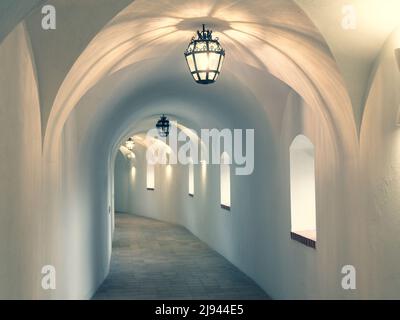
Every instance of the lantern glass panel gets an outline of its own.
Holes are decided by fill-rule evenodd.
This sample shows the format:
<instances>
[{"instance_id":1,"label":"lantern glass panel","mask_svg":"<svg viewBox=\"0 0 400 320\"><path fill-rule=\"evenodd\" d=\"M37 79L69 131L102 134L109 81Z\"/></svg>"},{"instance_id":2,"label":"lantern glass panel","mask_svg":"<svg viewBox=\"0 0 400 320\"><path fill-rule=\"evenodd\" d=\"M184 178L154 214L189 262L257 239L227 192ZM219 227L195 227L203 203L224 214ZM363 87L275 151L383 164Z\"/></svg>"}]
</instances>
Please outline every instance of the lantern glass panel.
<instances>
[{"instance_id":1,"label":"lantern glass panel","mask_svg":"<svg viewBox=\"0 0 400 320\"><path fill-rule=\"evenodd\" d=\"M218 66L220 55L220 54L212 52L210 52L209 55L209 59L208 64L209 70L218 70Z\"/></svg>"},{"instance_id":2,"label":"lantern glass panel","mask_svg":"<svg viewBox=\"0 0 400 320\"><path fill-rule=\"evenodd\" d=\"M199 73L200 79L201 80L206 80L207 74L206 72L201 72Z\"/></svg>"},{"instance_id":3,"label":"lantern glass panel","mask_svg":"<svg viewBox=\"0 0 400 320\"><path fill-rule=\"evenodd\" d=\"M208 54L206 53L197 53L195 54L196 58L197 69L200 71L204 71L208 70Z\"/></svg>"},{"instance_id":4,"label":"lantern glass panel","mask_svg":"<svg viewBox=\"0 0 400 320\"><path fill-rule=\"evenodd\" d=\"M188 55L187 58L188 65L191 72L194 72L195 71L195 67L193 55Z\"/></svg>"}]
</instances>

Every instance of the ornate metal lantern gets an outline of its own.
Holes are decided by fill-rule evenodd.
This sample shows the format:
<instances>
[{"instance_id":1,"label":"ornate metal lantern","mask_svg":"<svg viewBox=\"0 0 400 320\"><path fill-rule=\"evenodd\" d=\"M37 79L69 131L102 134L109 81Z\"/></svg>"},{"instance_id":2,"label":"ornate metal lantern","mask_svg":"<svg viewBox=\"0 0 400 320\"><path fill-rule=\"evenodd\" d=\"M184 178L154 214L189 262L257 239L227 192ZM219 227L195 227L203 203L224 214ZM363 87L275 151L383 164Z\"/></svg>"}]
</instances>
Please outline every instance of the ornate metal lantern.
<instances>
[{"instance_id":1,"label":"ornate metal lantern","mask_svg":"<svg viewBox=\"0 0 400 320\"><path fill-rule=\"evenodd\" d=\"M207 84L215 82L220 74L225 55L225 51L221 46L217 38L213 39L212 36L212 31L205 29L205 25L203 24L203 31L197 31L197 38L193 37L187 49L184 54L191 73L196 82L202 84Z\"/></svg>"},{"instance_id":2,"label":"ornate metal lantern","mask_svg":"<svg viewBox=\"0 0 400 320\"><path fill-rule=\"evenodd\" d=\"M132 151L135 145L135 143L132 137L130 137L125 143L126 148L131 151Z\"/></svg>"},{"instance_id":3,"label":"ornate metal lantern","mask_svg":"<svg viewBox=\"0 0 400 320\"><path fill-rule=\"evenodd\" d=\"M170 122L166 116L164 115L162 115L160 119L158 121L156 125L156 127L158 130L159 136L162 137L168 137L170 128Z\"/></svg>"}]
</instances>

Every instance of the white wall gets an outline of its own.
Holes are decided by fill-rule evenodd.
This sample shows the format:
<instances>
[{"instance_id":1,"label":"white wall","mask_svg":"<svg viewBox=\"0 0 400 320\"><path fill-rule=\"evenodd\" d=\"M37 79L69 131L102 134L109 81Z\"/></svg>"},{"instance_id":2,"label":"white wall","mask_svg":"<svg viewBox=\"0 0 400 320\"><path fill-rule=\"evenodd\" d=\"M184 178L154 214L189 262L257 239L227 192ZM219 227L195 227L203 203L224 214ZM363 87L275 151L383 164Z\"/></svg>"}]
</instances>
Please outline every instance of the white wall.
<instances>
[{"instance_id":1,"label":"white wall","mask_svg":"<svg viewBox=\"0 0 400 320\"><path fill-rule=\"evenodd\" d=\"M81 284L77 279L70 297L88 297L107 272L109 249L109 230L107 214L109 191L107 185L110 151L120 138L131 133L145 120L163 112L179 116L188 127L256 128L256 149L255 172L251 177L232 176L232 207L230 213L219 207L219 166L208 165L204 181L200 179L201 167L195 166L195 198L187 196L187 167L172 166L172 174L169 179L163 166L156 167L156 183L154 191L146 191L143 151L137 152L135 182L119 180L130 176L130 172L119 172L118 166L130 167L117 157L116 192L127 191L127 195L117 195L116 209L181 224L223 255L255 280L274 298L362 298L374 296L371 292L384 292L389 281L377 281L373 267L376 257L369 248L378 244L368 237L365 216L374 214L373 209L360 210L360 203L365 203L365 195L359 176L357 149L351 159L345 157L325 118L306 105L294 94L286 101L288 88L275 80L267 79L253 70L258 77L259 87L251 92L245 87L236 86L238 80L226 71L227 79L216 87L207 88L207 98L204 99L204 88L193 86L186 78L174 77L182 71L178 68L174 73L150 62L134 66L123 76L116 74L105 79L80 102L76 119L79 130L71 129L86 138L79 140L80 176L73 185L81 185L76 224L72 229L91 236L83 239L88 245L80 249L72 245L68 249L79 257L80 264L64 278L65 283L71 283L71 277L79 270L83 278L94 277ZM310 249L290 239L289 147L294 137L302 133L311 138L316 148L316 160L317 250ZM357 271L357 291L344 291L341 287L341 267L348 264L356 265ZM137 82L131 87L130 72L139 78L145 72L150 80L154 72L162 76L143 84ZM104 101L104 90L109 90L115 94ZM379 269L384 277L390 274L387 269ZM96 121L88 122L97 109ZM152 95L154 86L158 88L158 96ZM268 111L268 118L264 111L265 107Z\"/></svg>"},{"instance_id":2,"label":"white wall","mask_svg":"<svg viewBox=\"0 0 400 320\"><path fill-rule=\"evenodd\" d=\"M172 167L172 176L168 178L164 167L156 167L156 188L153 193L130 183L133 191L116 208L182 224L252 277L274 298L331 298L398 297L400 284L398 251L399 211L398 128L395 124L399 106L399 73L395 63L393 49L399 46L399 31L395 32L382 50L369 83L370 89L361 130L361 158L353 116L362 112L357 103L351 107L347 92L357 91L356 101L360 100L359 83L351 90L345 87L325 41L300 10L289 1L285 2L291 17L290 24L280 6L274 6L266 17L260 8L267 8L271 2L253 1L251 7L243 2L220 12L234 15L245 10L248 14L242 31L250 31L250 35L238 37L246 50L225 35L224 39L230 58L226 60L223 73L215 86L198 86L191 80L181 55L198 20L174 24L174 33L164 26L170 23L162 4L146 22L146 33L142 34L144 23L139 18L149 10L148 1L137 1L87 44L109 18L105 9L102 21L98 21L85 30L86 36L74 37L81 29L79 24L73 30L59 29L65 36L43 35L40 29L32 33L42 81L38 84L28 36L21 24L0 43L0 145L1 149L0 184L0 258L3 262L0 267L0 296L8 298L89 298L107 275L111 248L112 214L108 213L112 200L113 152L124 136L140 127L142 122L164 112L177 116L189 127L256 128L256 158L254 175L247 177L232 176L232 209L229 213L219 207L219 167L209 165L203 180L200 167L195 167L195 198L187 196L187 168ZM307 135L316 147L316 193L318 241L315 252L290 239L289 146L294 137L301 133ZM340 286L340 269L346 263L357 267L357 291L345 293ZM40 267L45 264L55 264L57 272L57 291L43 291L40 287ZM60 69L47 68L47 57L57 64L57 57L50 54L53 47L67 54ZM269 72L287 83L307 100L307 105L295 94L288 96L289 88L272 77ZM61 7L66 25L78 7ZM0 33L1 38L13 27L8 19ZM135 183L146 180L138 164ZM343 54L356 60L360 57L349 49ZM223 30L230 23L215 20L216 25ZM28 23L34 24L40 13L37 9ZM271 30L270 21L275 21L281 30ZM77 39L72 50L68 36ZM119 9L110 4L111 15ZM265 39L255 40L255 35L263 34ZM179 9L185 9L186 1L181 1ZM139 38L131 42L131 36L140 34ZM41 118L50 122L41 126ZM125 189L126 182L115 187ZM254 27L253 20L261 21Z\"/></svg>"},{"instance_id":3,"label":"white wall","mask_svg":"<svg viewBox=\"0 0 400 320\"><path fill-rule=\"evenodd\" d=\"M376 63L370 82L371 86L365 109L361 134L361 163L365 175L361 187L366 194L366 199L368 230L368 240L364 247L369 253L368 263L370 267L369 279L371 284L371 297L398 298L400 282L400 256L399 252L400 236L400 128L397 124L397 117L400 106L400 73L395 58L394 50L400 47L400 28L398 28L386 42Z\"/></svg>"},{"instance_id":4,"label":"white wall","mask_svg":"<svg viewBox=\"0 0 400 320\"><path fill-rule=\"evenodd\" d=\"M115 161L115 167L121 168L114 171L114 179L115 211L118 212L122 212L127 213L129 209L128 204L131 195L129 191L128 191L130 186L134 186L138 178L136 170L136 166L133 165L132 161L126 159L122 153L118 152ZM134 176L132 176L132 168L135 168L135 172Z\"/></svg>"},{"instance_id":5,"label":"white wall","mask_svg":"<svg viewBox=\"0 0 400 320\"><path fill-rule=\"evenodd\" d=\"M136 177L133 183L129 177L129 164L121 156L117 156L115 175L116 192L123 192L117 198L116 207L128 212L183 225L195 235L207 243L255 280L272 298L330 298L361 297L366 293L361 290L355 293L344 292L341 288L341 266L347 264L358 264L359 258L354 250L343 247L342 239L352 235L348 228L343 228L343 224L351 224L351 218L345 216L354 215L345 205L348 200L339 186L343 184L342 177L337 177L337 167L341 167L334 143L324 125L324 120L320 119L295 94L291 94L286 106L286 99L272 98L267 101L277 110L286 110L283 123L280 127L281 136L273 131L266 121L261 109L257 113L257 103L242 92L242 98L235 97L237 105L245 106L249 113L231 112L222 116L212 115L217 128L255 128L255 172L250 176L235 176L233 165L231 180L231 212L220 208L220 169L218 165L208 165L203 180L201 165L195 165L195 197L189 197L187 191L188 166L173 165L171 177L167 179L164 166L158 166L156 172L156 186L154 191L147 191L145 187L145 150L139 146L135 147L136 159ZM290 239L289 148L294 137L301 133L306 134L316 144L317 204L317 220L318 232L317 251ZM209 102L216 110L227 107ZM202 127L209 128L212 123L206 122Z\"/></svg>"},{"instance_id":6,"label":"white wall","mask_svg":"<svg viewBox=\"0 0 400 320\"><path fill-rule=\"evenodd\" d=\"M5 38L0 47L0 215L0 298L32 298L38 289L38 281L41 269L38 263L43 256L43 247L39 247L39 229L42 219L40 214L41 164L41 139L39 102L34 64L31 53L30 44L23 24L21 24Z\"/></svg>"}]
</instances>

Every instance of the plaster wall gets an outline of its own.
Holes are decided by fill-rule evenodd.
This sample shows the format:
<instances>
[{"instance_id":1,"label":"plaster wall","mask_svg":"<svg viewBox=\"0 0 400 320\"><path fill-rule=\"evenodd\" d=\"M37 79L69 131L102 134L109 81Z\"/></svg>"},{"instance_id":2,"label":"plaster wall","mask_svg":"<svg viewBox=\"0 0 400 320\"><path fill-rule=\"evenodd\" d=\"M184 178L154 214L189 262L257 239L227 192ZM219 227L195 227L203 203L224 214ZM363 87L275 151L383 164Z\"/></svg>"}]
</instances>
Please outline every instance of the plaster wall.
<instances>
[{"instance_id":1,"label":"plaster wall","mask_svg":"<svg viewBox=\"0 0 400 320\"><path fill-rule=\"evenodd\" d=\"M400 47L400 30L398 27L387 40L375 64L374 72L371 76L371 87L366 104L361 135L361 164L366 176L361 187L368 196L366 202L369 209L367 217L368 224L368 239L365 250L370 252L368 263L371 267L369 277L374 289L370 291L373 297L398 298L400 279L399 271L400 267L399 247L400 243L399 233L400 227L400 129L397 120L400 104L400 75L395 56L395 49Z\"/></svg>"},{"instance_id":2,"label":"plaster wall","mask_svg":"<svg viewBox=\"0 0 400 320\"><path fill-rule=\"evenodd\" d=\"M255 280L272 298L347 298L364 297L366 284L361 277L359 284L361 289L351 294L341 289L341 266L347 264L358 264L360 258L352 248L348 248L342 239L352 236L347 225L354 225L348 208L341 207L340 203L349 201L338 189L344 182L334 176L337 167L334 143L324 127L324 123L302 101L296 94L292 93L286 99L268 99L276 112L286 111L280 128L281 132L275 139L273 130L265 125L262 112L249 106L249 99L246 106L253 112L242 114L230 113L218 118L213 116L218 128L255 128L255 170L251 176L236 176L232 165L231 186L232 209L228 212L220 207L220 173L218 165L207 165L205 175L201 165L195 165L195 197L188 196L188 166L172 165L172 174L168 178L166 166L159 165L156 170L156 186L154 191L145 190L146 173L145 150L139 146L135 147L136 161L127 160L119 152L115 164L116 208L124 212L137 214L182 225L233 263ZM317 251L290 239L290 202L289 151L291 141L299 134L305 134L315 143L316 149L317 226L318 232ZM136 172L134 180L130 173L133 164ZM214 105L216 109L227 107Z\"/></svg>"},{"instance_id":3,"label":"plaster wall","mask_svg":"<svg viewBox=\"0 0 400 320\"><path fill-rule=\"evenodd\" d=\"M397 20L390 21L374 42L370 42L364 56L364 37L355 32L343 39L330 25L331 8L325 5L322 15L314 1L298 1L322 30L336 58L335 62L320 34L291 1L252 1L253 6L224 6L215 9L219 16L208 19L223 31L222 38L233 58L227 60L217 86L200 88L191 82L182 58L182 52L200 18L180 0L171 10L179 10L189 21L163 19L167 13L161 2L150 9L148 1L137 1L99 32L100 28L129 1L105 8L99 20L94 20L80 37L75 37L90 11L88 6L82 12L80 23L72 29L62 28L55 33L43 35L36 25L41 16L38 10L25 22L31 25L31 41L22 23L13 29L15 22L37 5L14 7L9 0L4 6L15 11L7 19L0 19L0 141L1 155L0 178L0 298L89 298L107 275L110 260L114 204L114 157L117 156L115 176L116 200L115 209L181 224L231 261L256 281L274 298L397 298L400 287L398 249L399 220L398 216L399 167L398 146L399 73L393 51L399 47L399 30L395 31L385 44L375 64L366 90L369 66L389 30ZM193 199L187 195L187 167L177 165L167 170L162 166L156 167L156 188L153 192L145 190L144 149L138 152L134 181L128 164L116 154L117 147L127 135L138 129L144 120L152 119L164 111L175 116L190 128L252 128L256 130L255 170L252 176L242 177L232 175L232 207L230 213L219 207L219 167L210 164L205 171L195 164L195 195ZM290 239L289 145L298 134L304 134L315 144L316 162L317 250L312 250ZM41 265L53 264L57 271L57 290L44 292L40 287ZM342 265L353 264L357 269L357 291L343 291L340 285ZM81 3L57 0L63 20L60 25L66 27ZM239 28L224 19L244 10L248 15L239 19L246 23ZM63 53L59 69L47 67L46 61L59 62L52 50ZM303 96L305 102L270 74L275 75ZM356 130L362 115L360 156ZM140 18L150 10L155 13L144 23ZM272 16L268 19L259 15L261 6ZM344 87L336 62L348 83ZM357 50L351 48L355 37L358 41ZM253 17L258 17L259 28L253 24ZM365 109L362 104L363 96L368 96ZM363 63L350 68L353 62L359 60Z\"/></svg>"},{"instance_id":4,"label":"plaster wall","mask_svg":"<svg viewBox=\"0 0 400 320\"><path fill-rule=\"evenodd\" d=\"M38 289L38 281L41 270L38 264L43 252L39 244L39 229L42 221L40 208L41 172L41 145L40 112L35 69L32 57L29 39L26 34L25 26L21 23L5 38L0 47L0 177L0 298L31 298Z\"/></svg>"}]
</instances>

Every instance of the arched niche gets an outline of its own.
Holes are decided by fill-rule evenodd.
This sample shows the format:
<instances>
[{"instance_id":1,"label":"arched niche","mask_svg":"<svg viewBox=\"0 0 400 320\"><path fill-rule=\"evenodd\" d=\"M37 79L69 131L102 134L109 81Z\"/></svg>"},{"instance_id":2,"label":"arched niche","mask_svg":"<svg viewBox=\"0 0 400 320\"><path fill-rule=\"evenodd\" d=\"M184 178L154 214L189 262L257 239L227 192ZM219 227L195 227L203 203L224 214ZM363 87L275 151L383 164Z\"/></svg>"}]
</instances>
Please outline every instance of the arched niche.
<instances>
[{"instance_id":1,"label":"arched niche","mask_svg":"<svg viewBox=\"0 0 400 320\"><path fill-rule=\"evenodd\" d=\"M221 153L220 162L220 202L221 206L223 209L230 210L231 206L231 159L230 155L226 152Z\"/></svg>"},{"instance_id":2,"label":"arched niche","mask_svg":"<svg viewBox=\"0 0 400 320\"><path fill-rule=\"evenodd\" d=\"M298 135L291 144L290 149L290 188L291 210L291 233L301 237L315 242L317 238L316 207L315 182L315 153L313 143L304 135Z\"/></svg>"}]
</instances>

